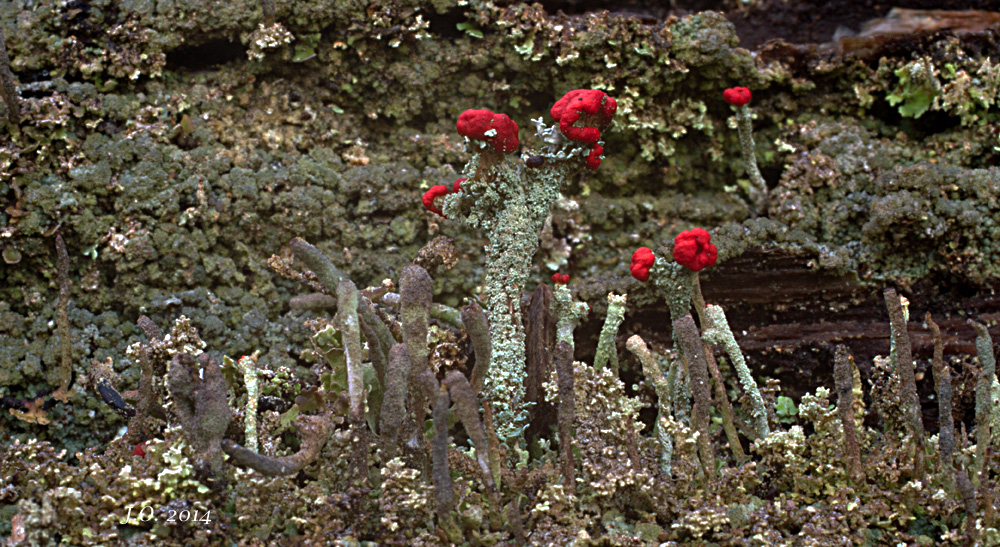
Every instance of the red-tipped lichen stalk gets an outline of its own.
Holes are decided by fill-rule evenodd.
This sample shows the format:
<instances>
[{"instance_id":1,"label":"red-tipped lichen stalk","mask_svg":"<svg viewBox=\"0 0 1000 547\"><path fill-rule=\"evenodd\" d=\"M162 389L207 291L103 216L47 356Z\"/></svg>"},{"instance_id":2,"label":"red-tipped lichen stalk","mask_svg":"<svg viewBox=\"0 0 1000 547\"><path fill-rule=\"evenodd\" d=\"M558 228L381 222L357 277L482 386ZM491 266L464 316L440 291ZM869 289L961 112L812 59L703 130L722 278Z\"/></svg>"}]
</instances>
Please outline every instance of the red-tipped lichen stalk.
<instances>
[{"instance_id":1,"label":"red-tipped lichen stalk","mask_svg":"<svg viewBox=\"0 0 1000 547\"><path fill-rule=\"evenodd\" d=\"M755 146L752 131L752 120L748 104L752 97L750 90L744 87L735 87L724 90L723 99L736 108L739 135L744 161L746 165L746 171L751 183L748 192L753 203L755 213L760 214L766 211L768 200L768 189L756 163Z\"/></svg>"},{"instance_id":2,"label":"red-tipped lichen stalk","mask_svg":"<svg viewBox=\"0 0 1000 547\"><path fill-rule=\"evenodd\" d=\"M467 139L467 150L474 154L463 171L467 179L445 196L440 212L487 236L485 279L486 304L490 312L491 364L483 383L481 397L494 414L497 434L503 438L520 437L527 418L524 397L525 338L519 304L538 243L538 236L560 191L581 168L597 169L603 148L599 142L601 131L609 127L616 108L615 101L599 90L575 90L556 102L559 108L553 107L553 116L560 125L547 127L540 118L535 122L539 138L550 145L541 150L526 150L518 162L510 157L519 147L518 126L506 115L485 110L467 110L460 115L455 129ZM569 306L566 317L579 315L573 306ZM557 285L557 293L569 293L565 285ZM432 207L438 195L433 194L428 197Z\"/></svg>"}]
</instances>

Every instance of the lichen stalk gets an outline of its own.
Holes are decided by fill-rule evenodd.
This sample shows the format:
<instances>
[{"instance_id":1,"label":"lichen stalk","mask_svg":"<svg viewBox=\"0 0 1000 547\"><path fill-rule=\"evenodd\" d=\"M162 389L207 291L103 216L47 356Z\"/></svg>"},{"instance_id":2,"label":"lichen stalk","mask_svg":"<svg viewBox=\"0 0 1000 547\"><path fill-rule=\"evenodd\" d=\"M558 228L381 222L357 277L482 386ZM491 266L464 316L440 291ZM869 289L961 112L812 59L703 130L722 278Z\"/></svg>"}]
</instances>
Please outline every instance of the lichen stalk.
<instances>
[{"instance_id":1,"label":"lichen stalk","mask_svg":"<svg viewBox=\"0 0 1000 547\"><path fill-rule=\"evenodd\" d=\"M319 249L300 238L293 238L289 243L295 258L313 272L320 283L329 293L333 294L337 292L338 283L345 277Z\"/></svg>"},{"instance_id":2,"label":"lichen stalk","mask_svg":"<svg viewBox=\"0 0 1000 547\"><path fill-rule=\"evenodd\" d=\"M691 396L688 382L687 381L687 365L686 360L678 351L678 358L670 362L666 377L667 386L670 393L670 399L673 406L672 410L675 418L681 423L685 424L689 423L691 403L690 402ZM675 347L679 347L677 343L675 339Z\"/></svg>"},{"instance_id":3,"label":"lichen stalk","mask_svg":"<svg viewBox=\"0 0 1000 547\"><path fill-rule=\"evenodd\" d=\"M429 315L431 303L433 296L433 283L429 275L422 267L410 265L402 269L400 276L400 284L402 327L403 340L406 344L413 364L414 370L419 372L428 366L429 350L427 343L427 337L429 326Z\"/></svg>"},{"instance_id":4,"label":"lichen stalk","mask_svg":"<svg viewBox=\"0 0 1000 547\"><path fill-rule=\"evenodd\" d=\"M437 513L439 518L443 518L454 508L454 494L447 453L448 443L447 433L448 429L447 418L450 401L447 386L440 386L438 392L433 409L433 419L434 435L432 443L432 470L435 498L437 505Z\"/></svg>"},{"instance_id":5,"label":"lichen stalk","mask_svg":"<svg viewBox=\"0 0 1000 547\"><path fill-rule=\"evenodd\" d=\"M980 371L976 388L976 456L973 467L975 473L974 482L982 481L982 476L989 468L985 465L988 455L990 446L1000 427L1000 414L997 410L994 401L1000 399L1000 388L996 374L996 362L993 355L992 340L986 326L970 319L967 324L976 331L976 347L980 362Z\"/></svg>"},{"instance_id":6,"label":"lichen stalk","mask_svg":"<svg viewBox=\"0 0 1000 547\"><path fill-rule=\"evenodd\" d=\"M848 472L855 479L862 480L864 476L856 427L854 419L853 400L853 376L851 359L847 349L844 345L838 345L835 350L834 373L835 384L838 394L837 409L843 431L845 444L844 451Z\"/></svg>"},{"instance_id":7,"label":"lichen stalk","mask_svg":"<svg viewBox=\"0 0 1000 547\"><path fill-rule=\"evenodd\" d=\"M671 473L671 462L673 455L673 440L669 433L659 426L663 419L670 416L672 406L670 388L666 379L663 374L661 369L644 340L638 335L634 335L626 341L626 348L639 359L643 372L652 383L658 399L657 410L657 436L660 447L660 469L668 477Z\"/></svg>"},{"instance_id":8,"label":"lichen stalk","mask_svg":"<svg viewBox=\"0 0 1000 547\"><path fill-rule=\"evenodd\" d=\"M236 363L238 369L242 373L247 392L247 399L244 419L245 427L246 447L253 452L257 452L258 448L257 423L257 411L259 392L259 388L258 375L256 365L256 356L242 356Z\"/></svg>"},{"instance_id":9,"label":"lichen stalk","mask_svg":"<svg viewBox=\"0 0 1000 547\"><path fill-rule=\"evenodd\" d=\"M390 349L388 364L385 376L385 390L380 417L379 431L381 448L385 456L385 461L392 460L398 453L402 438L403 425L407 420L407 413L406 404L409 373L411 362L406 343L397 343Z\"/></svg>"},{"instance_id":10,"label":"lichen stalk","mask_svg":"<svg viewBox=\"0 0 1000 547\"><path fill-rule=\"evenodd\" d=\"M722 419L723 428L733 454L738 463L745 461L746 456L739 438L731 403L726 391L726 387L710 344L703 333L704 353L707 365L715 387L716 398ZM699 273L694 271L692 283L692 305L704 330L708 329L709 322L706 316L706 305L701 288Z\"/></svg>"},{"instance_id":11,"label":"lichen stalk","mask_svg":"<svg viewBox=\"0 0 1000 547\"><path fill-rule=\"evenodd\" d=\"M698 434L697 440L701 466L706 478L710 480L715 476L714 454L712 450L710 432L710 409L711 401L708 369L703 350L703 345L693 318L688 314L673 322L673 329L680 346L680 351L689 364L689 379L694 402L692 413L692 419L693 425Z\"/></svg>"},{"instance_id":12,"label":"lichen stalk","mask_svg":"<svg viewBox=\"0 0 1000 547\"><path fill-rule=\"evenodd\" d=\"M975 545L978 534L977 522L978 508L975 491L971 481L968 475L964 469L955 469L955 480L957 488L961 496L966 513L964 526L966 539L966 545Z\"/></svg>"},{"instance_id":13,"label":"lichen stalk","mask_svg":"<svg viewBox=\"0 0 1000 547\"><path fill-rule=\"evenodd\" d=\"M518 503L520 496L516 496L507 504L506 509L508 525L509 530L514 538L514 543L515 547L521 547L525 545L527 541L523 526Z\"/></svg>"},{"instance_id":14,"label":"lichen stalk","mask_svg":"<svg viewBox=\"0 0 1000 547\"><path fill-rule=\"evenodd\" d=\"M766 211L768 203L768 190L757 164L754 140L752 130L752 115L748 106L744 105L736 108L737 113L738 131L746 172L750 180L749 195L757 214L761 214Z\"/></svg>"},{"instance_id":15,"label":"lichen stalk","mask_svg":"<svg viewBox=\"0 0 1000 547\"><path fill-rule=\"evenodd\" d=\"M349 402L349 411L352 418L357 418L363 416L364 410L364 394L362 360L359 323L357 313L357 290L353 283L347 279L339 283L337 288L338 310L336 317L337 327L341 331L346 364Z\"/></svg>"},{"instance_id":16,"label":"lichen stalk","mask_svg":"<svg viewBox=\"0 0 1000 547\"><path fill-rule=\"evenodd\" d=\"M430 309L430 317L446 323L460 329L464 328L461 311L454 308L437 302L432 302ZM376 299L377 302L388 306L399 307L401 296L397 293L388 292Z\"/></svg>"},{"instance_id":17,"label":"lichen stalk","mask_svg":"<svg viewBox=\"0 0 1000 547\"><path fill-rule=\"evenodd\" d=\"M461 372L452 369L447 375L444 382L448 389L451 400L455 402L456 412L463 425L470 440L475 448L477 461L483 474L483 481L491 490L495 490L495 486L492 476L489 460L489 449L484 428L479 416L479 402L476 397L469 382Z\"/></svg>"},{"instance_id":18,"label":"lichen stalk","mask_svg":"<svg viewBox=\"0 0 1000 547\"><path fill-rule=\"evenodd\" d=\"M388 365L388 355L395 342L388 328L382 320L375 314L372 302L366 297L359 294L358 309L359 323L368 345L370 359L380 385L384 388L385 382L385 371Z\"/></svg>"},{"instance_id":19,"label":"lichen stalk","mask_svg":"<svg viewBox=\"0 0 1000 547\"><path fill-rule=\"evenodd\" d=\"M264 22L264 26L269 27L275 23L275 8L273 0L260 0L261 9Z\"/></svg>"},{"instance_id":20,"label":"lichen stalk","mask_svg":"<svg viewBox=\"0 0 1000 547\"><path fill-rule=\"evenodd\" d=\"M919 396L917 392L913 358L907 330L903 307L899 297L894 289L889 288L884 291L884 298L889 313L891 341L891 358L901 381L901 397L905 406L907 425L907 431L912 448L914 477L921 478L924 474L924 433L921 415Z\"/></svg>"},{"instance_id":21,"label":"lichen stalk","mask_svg":"<svg viewBox=\"0 0 1000 547\"><path fill-rule=\"evenodd\" d=\"M573 450L574 422L576 418L575 401L573 359L573 348L565 342L557 342L553 358L553 362L556 370L559 399L557 410L558 414L558 432L560 447L560 462L563 474L564 485L568 492L575 492L576 487L575 478L575 461Z\"/></svg>"},{"instance_id":22,"label":"lichen stalk","mask_svg":"<svg viewBox=\"0 0 1000 547\"><path fill-rule=\"evenodd\" d=\"M492 357L492 342L490 337L489 326L485 313L481 306L474 301L462 308L461 315L466 332L470 339L475 356L476 362L471 374L470 383L474 393L480 393L485 378L488 374Z\"/></svg>"},{"instance_id":23,"label":"lichen stalk","mask_svg":"<svg viewBox=\"0 0 1000 547\"><path fill-rule=\"evenodd\" d=\"M695 273L674 262L657 261L652 268L650 278L661 292L669 308L672 321L676 321L688 313L691 307L696 277Z\"/></svg>"},{"instance_id":24,"label":"lichen stalk","mask_svg":"<svg viewBox=\"0 0 1000 547\"><path fill-rule=\"evenodd\" d=\"M947 481L953 481L952 470L954 466L955 428L952 407L952 401L951 368L943 361L943 346L940 329L933 320L931 315L929 311L925 316L925 321L932 333L934 344L932 363L932 371L938 400L940 429L938 436L939 451L941 464Z\"/></svg>"},{"instance_id":25,"label":"lichen stalk","mask_svg":"<svg viewBox=\"0 0 1000 547\"><path fill-rule=\"evenodd\" d=\"M341 332L345 356L349 403L349 420L353 433L353 443L352 464L361 480L366 482L368 465L367 459L368 455L365 424L365 397L359 321L357 311L358 293L354 283L349 280L341 280L337 286L338 310L336 316L337 326Z\"/></svg>"},{"instance_id":26,"label":"lichen stalk","mask_svg":"<svg viewBox=\"0 0 1000 547\"><path fill-rule=\"evenodd\" d=\"M616 295L610 292L607 297L608 305L606 317L600 334L593 367L600 372L605 366L610 366L617 377L618 374L619 363L616 345L616 339L620 325L623 321L627 299L627 295Z\"/></svg>"},{"instance_id":27,"label":"lichen stalk","mask_svg":"<svg viewBox=\"0 0 1000 547\"><path fill-rule=\"evenodd\" d=\"M223 463L221 443L232 417L232 412L228 402L228 388L220 367L208 354L202 353L196 358L188 353L176 353L171 361L167 377L171 411L181 426L184 437L197 452L197 468L203 470L210 477L217 477L221 472Z\"/></svg>"},{"instance_id":28,"label":"lichen stalk","mask_svg":"<svg viewBox=\"0 0 1000 547\"><path fill-rule=\"evenodd\" d=\"M466 224L487 236L485 280L486 304L489 311L492 354L491 366L482 392L487 403L494 406L497 431L499 437L520 439L529 414L524 407L525 391L523 380L526 364L525 335L521 319L520 300L539 242L538 235L559 193L560 188L578 168L575 162L554 155L544 168L525 170L521 164L483 144L465 168L466 181L462 185L462 190L446 196L443 211L447 218L462 218ZM476 141L470 141L469 147L476 148Z\"/></svg>"},{"instance_id":29,"label":"lichen stalk","mask_svg":"<svg viewBox=\"0 0 1000 547\"><path fill-rule=\"evenodd\" d=\"M151 350L148 344L140 344L137 348L137 357L140 367L140 380L138 390L138 396L135 407L135 414L130 421L128 427L129 441L134 444L146 439L148 435L148 419L151 409L156 402L156 393L154 383L155 364L151 355ZM163 341L163 333L151 319L144 315L140 315L136 322L143 331L150 343Z\"/></svg>"},{"instance_id":30,"label":"lichen stalk","mask_svg":"<svg viewBox=\"0 0 1000 547\"><path fill-rule=\"evenodd\" d=\"M736 371L740 383L744 391L750 399L751 405L750 413L754 419L755 430L758 438L765 439L770 433L770 429L767 419L767 411L762 396L729 325L723 309L716 305L706 305L704 312L704 318L707 324L704 331L703 338L710 343L721 345L725 350Z\"/></svg>"},{"instance_id":31,"label":"lichen stalk","mask_svg":"<svg viewBox=\"0 0 1000 547\"><path fill-rule=\"evenodd\" d=\"M587 304L574 300L570 289L565 285L557 285L553 291L553 301L552 312L556 317L556 342L566 342L572 349L574 345L573 332L588 313Z\"/></svg>"},{"instance_id":32,"label":"lichen stalk","mask_svg":"<svg viewBox=\"0 0 1000 547\"><path fill-rule=\"evenodd\" d=\"M501 485L502 473L501 466L500 441L495 428L491 405L483 405L483 423L486 434L489 451L491 473L492 473L494 483L499 491Z\"/></svg>"},{"instance_id":33,"label":"lichen stalk","mask_svg":"<svg viewBox=\"0 0 1000 547\"><path fill-rule=\"evenodd\" d=\"M523 225L528 213L527 204L522 193L514 193L500 212L495 226L490 232L490 244L486 247L487 263L486 272L487 304L490 314L494 364L486 378L485 393L490 402L498 408L496 414L498 433L502 439L519 435L527 417L522 405L524 398L523 378L525 363L525 335L521 321L520 298L531 265L530 261L537 247L537 237L524 237L525 232L533 235L538 231L527 231Z\"/></svg>"},{"instance_id":34,"label":"lichen stalk","mask_svg":"<svg viewBox=\"0 0 1000 547\"><path fill-rule=\"evenodd\" d=\"M722 420L723 429L726 435L730 448L737 463L743 463L746 459L746 454L743 449L735 423L733 410L726 391L726 386L713 353L710 345L703 342L705 360L715 388L715 397Z\"/></svg>"},{"instance_id":35,"label":"lichen stalk","mask_svg":"<svg viewBox=\"0 0 1000 547\"><path fill-rule=\"evenodd\" d=\"M301 442L299 450L294 454L282 457L271 457L257 453L256 450L241 446L229 439L224 439L221 445L223 450L233 461L236 465L253 469L265 476L271 477L295 474L318 458L331 433L330 421L327 416L310 416L300 415L297 419L297 425Z\"/></svg>"},{"instance_id":36,"label":"lichen stalk","mask_svg":"<svg viewBox=\"0 0 1000 547\"><path fill-rule=\"evenodd\" d=\"M684 317L691 310L695 283L697 277L695 273L675 262L656 261L651 270L650 278L659 290L668 306L672 323ZM668 383L672 388L672 401L674 405L674 415L681 422L688 423L691 398L689 379L689 363L687 358L682 352L680 358L675 361L667 375ZM683 347L675 329L671 333L675 348ZM670 253L660 253L666 255Z\"/></svg>"}]
</instances>

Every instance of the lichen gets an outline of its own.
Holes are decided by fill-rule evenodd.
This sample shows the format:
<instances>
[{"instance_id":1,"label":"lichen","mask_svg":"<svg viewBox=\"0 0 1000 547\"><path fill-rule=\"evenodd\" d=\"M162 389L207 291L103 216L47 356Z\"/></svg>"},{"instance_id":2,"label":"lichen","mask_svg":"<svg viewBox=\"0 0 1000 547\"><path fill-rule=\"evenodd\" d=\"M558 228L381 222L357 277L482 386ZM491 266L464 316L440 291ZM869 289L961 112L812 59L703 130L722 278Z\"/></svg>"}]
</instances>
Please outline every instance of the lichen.
<instances>
[{"instance_id":1,"label":"lichen","mask_svg":"<svg viewBox=\"0 0 1000 547\"><path fill-rule=\"evenodd\" d=\"M991 39L949 32L907 37L873 54L810 56L824 47L743 49L726 15L708 12L654 20L614 11L552 14L539 4L425 1L260 3L244 0L205 7L204 2L14 0L0 3L0 20L12 72L5 74L0 146L0 394L4 407L0 459L0 535L25 534L24 543L201 545L310 543L439 545L457 539L473 544L795 544L805 537L817 544L996 543L995 463L983 461L958 422L950 462L928 441L925 480L907 476L906 410L890 360L875 358L868 376L851 378L864 481L844 471L843 428L827 392L816 391L779 422L774 418L775 383L757 378L772 430L742 465L729 455L713 417L706 434L693 427L688 372L648 314L663 312L654 290L636 288L623 266L639 242L662 245L689 224L712 228L722 265L751 251L790 250L810 256L817 270L851 276L863 290L934 285L977 289L995 285L998 271L997 64ZM400 433L369 418L367 440L343 425L347 410L321 377L333 370L312 344L330 321L329 309L285 306L298 288L268 269L266 257L285 254L293 236L310 240L359 291L358 322L385 322L352 349L369 372L393 347L399 307L375 302L367 308L431 238L444 232L454 239L453 268L433 279L432 342L441 376L464 370L471 337L478 365L489 352L513 391L520 385L517 350L483 343L485 315L474 328L455 310L487 290L503 294L516 332L521 289L546 280L554 268L573 274L573 288L561 293L564 342L577 342L564 361L590 361L597 325L583 314L588 303L601 318L608 292L630 293L622 332L642 334L665 360L663 384L628 384L583 362L574 367L575 415L559 417L564 436L545 430L536 446L501 448L489 406L481 410L497 495L482 481L481 454L468 455L461 429L447 427L444 448L454 489L454 512L436 514L421 410L400 418ZM600 171L566 178L542 199L520 201L496 238L525 246L525 234L542 234L542 253L508 257L453 220L433 218L416 205L422 188L453 182L467 154L452 125L463 108L499 107L519 120L538 119L561 92L579 87L603 89L620 98L619 122L602 135L608 150ZM81 381L94 361L116 376L126 404L151 370L151 392L170 409L166 365L175 354L253 355L257 350L261 384L257 421L262 456L289 459L303 448L293 421L319 400L329 404L333 432L318 454L292 476L264 477L207 453L189 435L203 426L235 443L246 442L249 394L236 372L223 365L224 389L216 381L212 406L230 405L240 422L225 428L185 416L192 429L176 428L180 416L152 416L119 435L126 421ZM730 84L753 88L757 157L773 198L767 213L753 220L738 193L740 145L720 96ZM60 308L65 309L78 395L47 408L47 393L61 383ZM956 416L970 407L978 365L962 355L953 359ZM70 292L59 305L53 236L57 228L68 248ZM689 311L689 279L679 269L664 275L678 317ZM152 339L133 323L138 316L179 329L166 343ZM49 424L18 422L6 409L30 403L45 410ZM705 485L697 448L708 440L717 479ZM557 443L576 446L575 475L567 484ZM212 515L199 523L166 523L170 511ZM628 379L640 368L631 356L619 355L619 373ZM749 401L736 405L737 416L761 415ZM146 506L152 520L120 524ZM409 383L393 396L401 405L415 388ZM257 45L260 28L284 31ZM962 474L982 462L982 477Z\"/></svg>"}]
</instances>

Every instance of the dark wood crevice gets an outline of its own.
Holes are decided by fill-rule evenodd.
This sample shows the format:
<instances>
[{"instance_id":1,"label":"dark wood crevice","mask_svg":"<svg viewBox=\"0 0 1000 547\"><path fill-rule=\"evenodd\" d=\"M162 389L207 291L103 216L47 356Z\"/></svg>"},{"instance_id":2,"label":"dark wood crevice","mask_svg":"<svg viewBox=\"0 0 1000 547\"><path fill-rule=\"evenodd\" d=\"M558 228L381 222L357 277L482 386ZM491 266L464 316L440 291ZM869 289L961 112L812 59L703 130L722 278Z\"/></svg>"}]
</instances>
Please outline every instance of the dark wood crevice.
<instances>
[{"instance_id":1,"label":"dark wood crevice","mask_svg":"<svg viewBox=\"0 0 1000 547\"><path fill-rule=\"evenodd\" d=\"M817 270L811 257L784 252L759 250L750 252L704 272L702 283L706 301L723 307L738 342L756 376L780 378L783 393L796 399L820 386L833 387L834 348L839 344L846 345L865 378L870 374L873 357L890 353L890 329L882 291L887 285L862 281L852 274L840 275ZM923 404L930 410L935 406L930 368L933 342L929 329L923 324L925 313L929 311L942 330L945 359L976 355L974 330L965 323L969 317L987 324L994 341L1000 340L1000 281L989 287L956 287L927 281L896 289L910 301L908 329L918 372L927 372L919 385ZM619 333L620 353L628 336L638 333L655 349L672 348L668 309L664 303L629 311ZM577 332L577 358L585 360L592 356L603 317L593 318Z\"/></svg>"}]
</instances>

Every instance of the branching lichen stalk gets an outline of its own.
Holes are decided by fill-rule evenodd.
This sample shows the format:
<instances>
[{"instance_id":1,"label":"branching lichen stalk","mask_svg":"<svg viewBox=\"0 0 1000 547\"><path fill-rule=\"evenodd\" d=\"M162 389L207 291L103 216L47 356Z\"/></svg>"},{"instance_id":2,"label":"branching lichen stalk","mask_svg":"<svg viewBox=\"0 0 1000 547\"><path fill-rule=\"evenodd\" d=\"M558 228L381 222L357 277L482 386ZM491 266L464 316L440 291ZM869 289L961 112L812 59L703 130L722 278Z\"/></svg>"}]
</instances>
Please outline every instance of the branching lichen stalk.
<instances>
[{"instance_id":1,"label":"branching lichen stalk","mask_svg":"<svg viewBox=\"0 0 1000 547\"><path fill-rule=\"evenodd\" d=\"M518 435L527 417L522 405L524 397L523 377L525 364L525 335L521 321L520 298L537 244L537 232L524 225L529 213L523 193L513 192L499 215L489 235L490 243L486 249L487 260L486 273L487 305L490 312L494 362L486 381L486 397L498 408L496 413L498 433L502 439Z\"/></svg>"},{"instance_id":2,"label":"branching lichen stalk","mask_svg":"<svg viewBox=\"0 0 1000 547\"><path fill-rule=\"evenodd\" d=\"M460 329L464 328L462 316L460 311L452 307L435 302L432 302L430 310L430 316L435 319L442 321ZM397 293L387 292L377 299L378 303L384 304L389 306L398 307L400 304L401 295Z\"/></svg>"},{"instance_id":3,"label":"branching lichen stalk","mask_svg":"<svg viewBox=\"0 0 1000 547\"><path fill-rule=\"evenodd\" d=\"M763 440L771 433L767 419L767 410L755 380L752 375L730 328L723 309L716 305L707 305L704 314L707 324L705 328L703 338L710 343L722 345L735 369L740 383L751 402L751 414L754 420L757 437Z\"/></svg>"},{"instance_id":4,"label":"branching lichen stalk","mask_svg":"<svg viewBox=\"0 0 1000 547\"><path fill-rule=\"evenodd\" d=\"M560 188L580 166L564 150L548 155L544 168L526 169L522 164L484 144L470 141L470 147L482 146L465 167L466 181L462 183L462 190L446 197L443 211L446 218L462 218L466 224L487 236L485 278L486 306L489 311L492 346L491 366L484 385L483 395L486 402L494 407L498 435L504 439L519 439L526 424L528 414L524 404L525 396L524 378L526 365L525 335L521 319L520 300L539 242L539 233L559 193ZM539 131L549 131L541 125Z\"/></svg>"},{"instance_id":5,"label":"branching lichen stalk","mask_svg":"<svg viewBox=\"0 0 1000 547\"><path fill-rule=\"evenodd\" d=\"M336 293L338 283L345 277L321 251L301 238L293 238L289 244L295 257L299 261L315 274L321 285L332 294Z\"/></svg>"}]
</instances>

